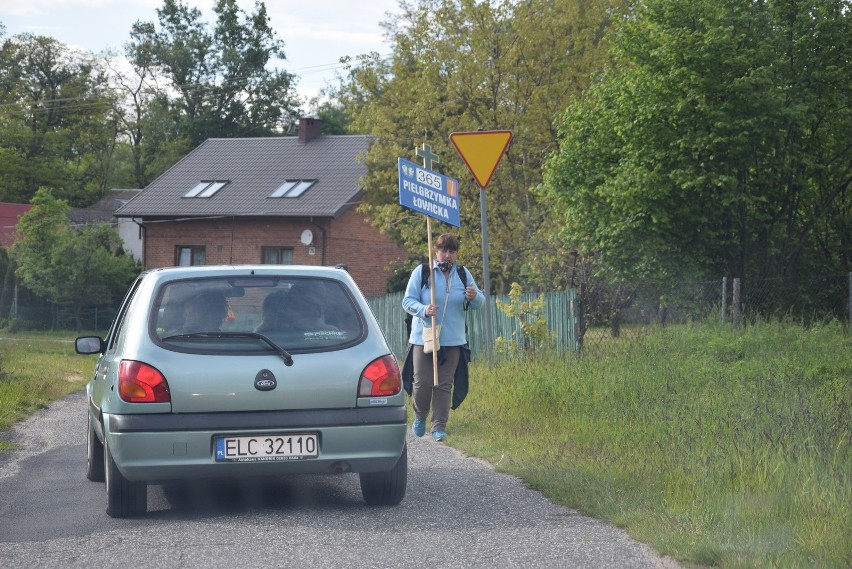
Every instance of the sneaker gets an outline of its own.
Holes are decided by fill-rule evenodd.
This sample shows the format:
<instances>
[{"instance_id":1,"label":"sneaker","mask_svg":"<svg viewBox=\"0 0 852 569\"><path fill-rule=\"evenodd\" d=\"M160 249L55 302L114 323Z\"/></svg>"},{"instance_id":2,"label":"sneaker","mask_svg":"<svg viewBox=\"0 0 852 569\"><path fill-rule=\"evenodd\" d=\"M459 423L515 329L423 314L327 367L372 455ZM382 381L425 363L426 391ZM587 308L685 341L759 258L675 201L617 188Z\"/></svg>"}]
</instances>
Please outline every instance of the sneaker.
<instances>
[{"instance_id":1,"label":"sneaker","mask_svg":"<svg viewBox=\"0 0 852 569\"><path fill-rule=\"evenodd\" d=\"M415 419L412 425L412 430L414 434L418 437L422 437L425 433L426 423L425 419L414 418Z\"/></svg>"},{"instance_id":2,"label":"sneaker","mask_svg":"<svg viewBox=\"0 0 852 569\"><path fill-rule=\"evenodd\" d=\"M434 441L439 442L443 441L447 436L447 433L444 431L433 431L432 433L432 437Z\"/></svg>"}]
</instances>

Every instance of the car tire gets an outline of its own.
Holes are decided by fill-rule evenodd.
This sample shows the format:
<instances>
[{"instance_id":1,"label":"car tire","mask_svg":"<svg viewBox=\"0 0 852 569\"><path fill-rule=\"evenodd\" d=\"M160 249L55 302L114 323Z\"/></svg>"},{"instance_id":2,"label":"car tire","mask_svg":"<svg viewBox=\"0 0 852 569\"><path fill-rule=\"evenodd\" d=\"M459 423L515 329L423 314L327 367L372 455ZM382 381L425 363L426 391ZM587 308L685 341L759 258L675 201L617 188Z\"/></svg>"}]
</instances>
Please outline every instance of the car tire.
<instances>
[{"instance_id":1,"label":"car tire","mask_svg":"<svg viewBox=\"0 0 852 569\"><path fill-rule=\"evenodd\" d=\"M91 414L92 413L88 413L87 428L87 463L86 476L88 480L98 482L103 482L105 478L104 446L95 431Z\"/></svg>"},{"instance_id":2,"label":"car tire","mask_svg":"<svg viewBox=\"0 0 852 569\"><path fill-rule=\"evenodd\" d=\"M104 464L107 500L107 507L106 512L110 517L117 518L130 517L144 514L147 510L147 484L143 482L128 481L121 473L117 467L111 453L108 441L105 436L104 447Z\"/></svg>"},{"instance_id":3,"label":"car tire","mask_svg":"<svg viewBox=\"0 0 852 569\"><path fill-rule=\"evenodd\" d=\"M366 503L373 506L397 505L402 501L406 493L407 481L407 444L405 444L398 462L389 472L365 472L359 474L362 494Z\"/></svg>"}]
</instances>

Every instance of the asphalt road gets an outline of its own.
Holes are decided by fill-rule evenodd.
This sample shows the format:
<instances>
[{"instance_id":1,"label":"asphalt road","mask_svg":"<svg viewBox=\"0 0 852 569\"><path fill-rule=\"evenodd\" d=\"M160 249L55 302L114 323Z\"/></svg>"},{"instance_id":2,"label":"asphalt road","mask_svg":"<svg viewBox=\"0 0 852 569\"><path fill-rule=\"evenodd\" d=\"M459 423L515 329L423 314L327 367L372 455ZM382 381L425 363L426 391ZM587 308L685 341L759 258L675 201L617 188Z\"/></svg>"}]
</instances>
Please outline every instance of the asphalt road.
<instances>
[{"instance_id":1,"label":"asphalt road","mask_svg":"<svg viewBox=\"0 0 852 569\"><path fill-rule=\"evenodd\" d=\"M15 442L20 450L0 452L0 567L231 567L346 567L369 568L449 567L674 568L678 565L625 535L621 530L552 503L513 477L497 473L483 461L468 458L448 446L410 435L408 492L404 501L397 507L371 508L362 502L357 475L295 477L250 484L204 483L186 487L149 486L149 514L137 519L113 519L106 516L104 486L85 479L85 394L78 391L0 436Z\"/></svg>"}]
</instances>

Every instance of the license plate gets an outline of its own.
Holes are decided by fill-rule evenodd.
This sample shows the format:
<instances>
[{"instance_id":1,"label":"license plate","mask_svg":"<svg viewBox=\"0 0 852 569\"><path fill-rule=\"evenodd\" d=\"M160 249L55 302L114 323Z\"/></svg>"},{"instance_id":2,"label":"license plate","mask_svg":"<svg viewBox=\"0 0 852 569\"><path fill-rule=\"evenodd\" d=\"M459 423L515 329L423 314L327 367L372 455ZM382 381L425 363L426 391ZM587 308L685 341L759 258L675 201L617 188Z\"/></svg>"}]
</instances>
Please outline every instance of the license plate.
<instances>
[{"instance_id":1,"label":"license plate","mask_svg":"<svg viewBox=\"0 0 852 569\"><path fill-rule=\"evenodd\" d=\"M215 461L238 462L273 461L298 460L318 457L317 435L313 434L288 434L284 435L223 436L214 438Z\"/></svg>"}]
</instances>

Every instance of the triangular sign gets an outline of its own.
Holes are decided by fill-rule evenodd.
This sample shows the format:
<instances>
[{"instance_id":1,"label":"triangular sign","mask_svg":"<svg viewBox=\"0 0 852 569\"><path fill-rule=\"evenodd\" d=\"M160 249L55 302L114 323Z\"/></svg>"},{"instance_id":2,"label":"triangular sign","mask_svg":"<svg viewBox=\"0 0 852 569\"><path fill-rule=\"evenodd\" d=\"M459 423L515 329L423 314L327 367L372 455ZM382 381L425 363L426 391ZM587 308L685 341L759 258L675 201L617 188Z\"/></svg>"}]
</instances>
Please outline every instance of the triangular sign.
<instances>
[{"instance_id":1,"label":"triangular sign","mask_svg":"<svg viewBox=\"0 0 852 569\"><path fill-rule=\"evenodd\" d=\"M489 183L500 160L508 147L513 135L512 131L501 130L493 131L457 132L450 135L451 141L475 178L481 188L485 188Z\"/></svg>"}]
</instances>

